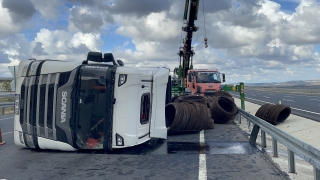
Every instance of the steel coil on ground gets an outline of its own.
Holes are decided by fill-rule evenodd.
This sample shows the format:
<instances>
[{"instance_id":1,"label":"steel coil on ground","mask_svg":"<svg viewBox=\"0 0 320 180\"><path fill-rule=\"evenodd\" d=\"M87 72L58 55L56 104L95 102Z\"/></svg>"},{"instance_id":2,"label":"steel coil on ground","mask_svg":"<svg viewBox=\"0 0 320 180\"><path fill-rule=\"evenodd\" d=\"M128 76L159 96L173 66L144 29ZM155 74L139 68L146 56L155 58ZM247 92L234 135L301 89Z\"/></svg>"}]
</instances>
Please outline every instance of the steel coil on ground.
<instances>
[{"instance_id":1,"label":"steel coil on ground","mask_svg":"<svg viewBox=\"0 0 320 180\"><path fill-rule=\"evenodd\" d=\"M232 97L229 93L223 92L218 95L205 97L199 96L180 96L172 98L171 103L167 104L165 108L166 125L168 129L168 135L172 134L194 132L200 131L204 129L210 129L214 128L214 122L224 124L229 122L235 118L238 111L237 106L236 106Z\"/></svg>"},{"instance_id":2,"label":"steel coil on ground","mask_svg":"<svg viewBox=\"0 0 320 180\"><path fill-rule=\"evenodd\" d=\"M238 112L238 109L234 102L233 103L232 98L223 96L219 96L215 97L208 97L210 106L211 116L215 121L215 123L217 123L224 124L229 122L232 120L234 120Z\"/></svg>"},{"instance_id":3,"label":"steel coil on ground","mask_svg":"<svg viewBox=\"0 0 320 180\"><path fill-rule=\"evenodd\" d=\"M172 134L192 132L197 132L202 130L205 129L213 128L214 121L211 117L210 111L208 107L205 104L197 102L188 102L183 101L179 102L173 102L166 105L165 109L166 125L168 128L168 135Z\"/></svg>"},{"instance_id":4,"label":"steel coil on ground","mask_svg":"<svg viewBox=\"0 0 320 180\"><path fill-rule=\"evenodd\" d=\"M258 109L255 115L256 116L270 123L271 124L275 125L279 124L283 122L288 118L291 113L291 108L288 106L283 105L279 104L274 105L270 104L264 104Z\"/></svg>"},{"instance_id":5,"label":"steel coil on ground","mask_svg":"<svg viewBox=\"0 0 320 180\"><path fill-rule=\"evenodd\" d=\"M192 103L197 102L195 103L200 103L209 107L208 104L208 99L206 97L200 96L177 96L179 97L175 98L173 102L179 103L180 102L185 102Z\"/></svg>"},{"instance_id":6,"label":"steel coil on ground","mask_svg":"<svg viewBox=\"0 0 320 180\"><path fill-rule=\"evenodd\" d=\"M230 93L223 91L218 91L214 93L213 96L217 96L215 97L219 96L228 97L232 98L232 95Z\"/></svg>"}]
</instances>

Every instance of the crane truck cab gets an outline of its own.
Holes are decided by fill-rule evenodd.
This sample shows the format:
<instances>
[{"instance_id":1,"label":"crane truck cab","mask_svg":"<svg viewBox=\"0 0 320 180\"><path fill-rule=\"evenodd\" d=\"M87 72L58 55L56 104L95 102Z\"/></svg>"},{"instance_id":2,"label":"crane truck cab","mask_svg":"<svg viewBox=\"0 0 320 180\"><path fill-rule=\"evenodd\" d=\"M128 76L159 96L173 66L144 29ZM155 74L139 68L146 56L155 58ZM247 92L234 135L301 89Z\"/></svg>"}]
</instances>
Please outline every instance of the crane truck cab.
<instances>
[{"instance_id":1,"label":"crane truck cab","mask_svg":"<svg viewBox=\"0 0 320 180\"><path fill-rule=\"evenodd\" d=\"M190 92L191 95L205 96L209 96L214 94L216 92L221 90L221 83L226 81L225 80L225 74L219 73L219 71L218 70L200 69L190 69L192 70L188 70L187 77L187 81L186 92ZM221 78L221 74L222 76L222 81Z\"/></svg>"},{"instance_id":2,"label":"crane truck cab","mask_svg":"<svg viewBox=\"0 0 320 180\"><path fill-rule=\"evenodd\" d=\"M166 99L166 92L169 76L169 70L165 68L154 68L145 70L123 66L122 61L115 62L112 53L105 53L89 52L86 61L73 62L52 60L37 60L21 61L18 67L15 79L16 86L15 99L14 141L16 145L31 148L70 151L81 149L102 149L110 151L114 149L134 146L145 142L153 138L167 139L167 130L165 122L165 107Z\"/></svg>"}]
</instances>

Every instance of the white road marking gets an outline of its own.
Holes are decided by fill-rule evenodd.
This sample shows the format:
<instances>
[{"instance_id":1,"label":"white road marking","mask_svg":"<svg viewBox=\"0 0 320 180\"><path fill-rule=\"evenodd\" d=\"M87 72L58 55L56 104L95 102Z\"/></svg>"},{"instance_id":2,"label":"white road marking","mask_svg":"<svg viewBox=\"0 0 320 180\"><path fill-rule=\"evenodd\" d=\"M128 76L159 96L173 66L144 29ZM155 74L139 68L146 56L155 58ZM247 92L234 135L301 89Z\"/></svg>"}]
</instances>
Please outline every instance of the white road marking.
<instances>
[{"instance_id":1,"label":"white road marking","mask_svg":"<svg viewBox=\"0 0 320 180\"><path fill-rule=\"evenodd\" d=\"M318 113L310 111L300 109L291 107L291 109L293 109L301 111L310 113L320 115L320 113Z\"/></svg>"},{"instance_id":2,"label":"white road marking","mask_svg":"<svg viewBox=\"0 0 320 180\"><path fill-rule=\"evenodd\" d=\"M14 132L8 132L6 133L2 133L2 135L10 134Z\"/></svg>"},{"instance_id":3,"label":"white road marking","mask_svg":"<svg viewBox=\"0 0 320 180\"><path fill-rule=\"evenodd\" d=\"M295 97L289 96L283 96L286 97L293 98Z\"/></svg>"},{"instance_id":4,"label":"white road marking","mask_svg":"<svg viewBox=\"0 0 320 180\"><path fill-rule=\"evenodd\" d=\"M300 109L291 107L289 108L297 110L310 113L320 115L320 113L318 113L310 111ZM268 102L255 99L251 98L247 98L245 99L249 99L261 102L266 103L273 104L275 103L272 103Z\"/></svg>"},{"instance_id":5,"label":"white road marking","mask_svg":"<svg viewBox=\"0 0 320 180\"><path fill-rule=\"evenodd\" d=\"M9 118L4 118L0 119L0 121L8 119L11 119L15 117L7 117Z\"/></svg>"},{"instance_id":6,"label":"white road marking","mask_svg":"<svg viewBox=\"0 0 320 180\"><path fill-rule=\"evenodd\" d=\"M302 95L294 95L297 96L301 96L313 98L318 96L314 96Z\"/></svg>"},{"instance_id":7,"label":"white road marking","mask_svg":"<svg viewBox=\"0 0 320 180\"><path fill-rule=\"evenodd\" d=\"M319 99L309 99L311 100L320 101Z\"/></svg>"},{"instance_id":8,"label":"white road marking","mask_svg":"<svg viewBox=\"0 0 320 180\"><path fill-rule=\"evenodd\" d=\"M253 94L252 94L252 96L257 96Z\"/></svg>"},{"instance_id":9,"label":"white road marking","mask_svg":"<svg viewBox=\"0 0 320 180\"><path fill-rule=\"evenodd\" d=\"M295 102L293 100L282 99L282 100L286 101Z\"/></svg>"},{"instance_id":10,"label":"white road marking","mask_svg":"<svg viewBox=\"0 0 320 180\"><path fill-rule=\"evenodd\" d=\"M271 97L264 96L262 97L269 98Z\"/></svg>"},{"instance_id":11,"label":"white road marking","mask_svg":"<svg viewBox=\"0 0 320 180\"><path fill-rule=\"evenodd\" d=\"M201 180L207 180L207 176L206 159L206 155L203 151L201 155L201 150L200 150L199 159L199 174L198 179ZM204 141L205 143L204 136L204 130L200 131L200 148L204 146Z\"/></svg>"}]
</instances>

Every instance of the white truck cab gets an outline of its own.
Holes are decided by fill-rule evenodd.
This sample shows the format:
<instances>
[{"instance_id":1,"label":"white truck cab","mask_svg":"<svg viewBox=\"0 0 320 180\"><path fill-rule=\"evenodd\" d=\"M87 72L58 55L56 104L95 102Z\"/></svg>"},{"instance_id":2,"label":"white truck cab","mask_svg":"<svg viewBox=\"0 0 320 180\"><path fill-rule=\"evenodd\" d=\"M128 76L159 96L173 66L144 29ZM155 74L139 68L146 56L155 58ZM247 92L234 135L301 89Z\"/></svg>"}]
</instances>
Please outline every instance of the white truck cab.
<instances>
[{"instance_id":1,"label":"white truck cab","mask_svg":"<svg viewBox=\"0 0 320 180\"><path fill-rule=\"evenodd\" d=\"M111 53L107 53L89 52L86 60L82 62L72 62L52 60L37 60L21 61L15 74L16 91L14 133L15 144L23 147L69 151L74 151L80 149L102 149L110 151L113 149L134 146L145 142L153 138L167 139L167 130L165 120L165 105L171 91L167 90L169 75L169 69L163 68L154 68L147 70L125 67L120 60L116 63Z\"/></svg>"}]
</instances>

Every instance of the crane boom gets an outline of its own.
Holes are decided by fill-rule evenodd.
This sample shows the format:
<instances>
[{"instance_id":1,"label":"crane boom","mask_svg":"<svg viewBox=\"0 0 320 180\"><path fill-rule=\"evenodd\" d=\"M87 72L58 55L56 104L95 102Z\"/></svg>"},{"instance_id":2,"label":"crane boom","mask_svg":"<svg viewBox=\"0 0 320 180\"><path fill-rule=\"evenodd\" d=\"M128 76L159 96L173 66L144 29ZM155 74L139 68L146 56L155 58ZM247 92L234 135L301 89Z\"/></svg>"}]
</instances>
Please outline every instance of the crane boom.
<instances>
[{"instance_id":1,"label":"crane boom","mask_svg":"<svg viewBox=\"0 0 320 180\"><path fill-rule=\"evenodd\" d=\"M186 26L181 28L185 33L186 31L186 36L184 40L184 45L182 49L182 53L179 53L180 57L181 55L183 56L182 73L182 78L186 78L187 74L187 72L190 68L190 61L193 55L194 55L194 51L192 49L192 42L193 32L195 32L199 29L196 25L195 27L194 21L197 20L198 9L199 5L199 0L186 0L185 7L184 17L183 19L187 22ZM192 67L192 63L191 61L191 65Z\"/></svg>"},{"instance_id":2,"label":"crane boom","mask_svg":"<svg viewBox=\"0 0 320 180\"><path fill-rule=\"evenodd\" d=\"M180 61L179 68L175 68L175 73L178 74L178 79L177 84L174 84L172 92L180 94L184 94L185 88L185 80L187 76L187 73L189 69L193 69L192 60L193 55L195 54L192 48L192 42L193 32L194 32L198 31L199 27L195 26L194 21L197 20L199 4L199 0L186 0L185 3L185 8L183 18L185 26L183 28L182 26L182 31L186 32L186 36L183 40L183 46L178 49L180 49L178 53L180 57Z\"/></svg>"}]
</instances>

